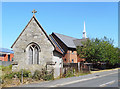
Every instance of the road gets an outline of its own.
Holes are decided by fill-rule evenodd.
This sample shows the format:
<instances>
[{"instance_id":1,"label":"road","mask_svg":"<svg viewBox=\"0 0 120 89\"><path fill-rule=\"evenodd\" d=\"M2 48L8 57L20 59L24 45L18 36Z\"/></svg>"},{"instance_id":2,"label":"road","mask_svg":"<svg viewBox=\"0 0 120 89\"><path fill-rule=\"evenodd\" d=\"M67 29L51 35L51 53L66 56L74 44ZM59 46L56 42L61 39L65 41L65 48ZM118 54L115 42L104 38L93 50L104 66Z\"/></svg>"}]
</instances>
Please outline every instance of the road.
<instances>
[{"instance_id":1,"label":"road","mask_svg":"<svg viewBox=\"0 0 120 89\"><path fill-rule=\"evenodd\" d=\"M98 77L85 81L75 83L71 84L64 85L64 87L73 87L71 86L80 87L118 87L118 74L116 73L111 73L110 75L104 76L101 75L97 75Z\"/></svg>"},{"instance_id":2,"label":"road","mask_svg":"<svg viewBox=\"0 0 120 89\"><path fill-rule=\"evenodd\" d=\"M91 74L86 75L77 77L65 78L64 78L57 80L50 81L38 83L30 84L22 85L18 87L118 87L118 70L112 70L110 71L106 71L97 73Z\"/></svg>"}]
</instances>

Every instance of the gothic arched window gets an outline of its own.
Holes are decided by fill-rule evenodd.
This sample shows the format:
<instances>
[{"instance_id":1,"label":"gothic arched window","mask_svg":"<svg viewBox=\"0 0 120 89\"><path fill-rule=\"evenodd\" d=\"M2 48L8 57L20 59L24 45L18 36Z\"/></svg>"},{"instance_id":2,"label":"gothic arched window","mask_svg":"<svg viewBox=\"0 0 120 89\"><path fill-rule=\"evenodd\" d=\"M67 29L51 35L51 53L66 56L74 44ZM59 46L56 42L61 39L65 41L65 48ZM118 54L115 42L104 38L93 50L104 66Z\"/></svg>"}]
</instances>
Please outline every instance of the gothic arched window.
<instances>
[{"instance_id":1,"label":"gothic arched window","mask_svg":"<svg viewBox=\"0 0 120 89\"><path fill-rule=\"evenodd\" d=\"M39 64L39 50L40 50L39 46L35 43L31 43L28 47L28 56L29 64Z\"/></svg>"}]
</instances>

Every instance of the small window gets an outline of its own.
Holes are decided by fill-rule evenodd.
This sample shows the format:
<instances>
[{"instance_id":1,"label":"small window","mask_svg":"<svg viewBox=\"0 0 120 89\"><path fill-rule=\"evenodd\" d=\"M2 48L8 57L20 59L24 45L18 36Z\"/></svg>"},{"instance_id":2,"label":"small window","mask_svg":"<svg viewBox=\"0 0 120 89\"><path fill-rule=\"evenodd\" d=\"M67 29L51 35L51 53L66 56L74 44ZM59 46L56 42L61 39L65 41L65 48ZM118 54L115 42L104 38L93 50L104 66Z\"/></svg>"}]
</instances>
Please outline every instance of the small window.
<instances>
[{"instance_id":1,"label":"small window","mask_svg":"<svg viewBox=\"0 0 120 89\"><path fill-rule=\"evenodd\" d=\"M0 57L4 57L5 55L4 54L0 54Z\"/></svg>"},{"instance_id":2,"label":"small window","mask_svg":"<svg viewBox=\"0 0 120 89\"><path fill-rule=\"evenodd\" d=\"M72 59L72 63L74 63L74 59Z\"/></svg>"},{"instance_id":3,"label":"small window","mask_svg":"<svg viewBox=\"0 0 120 89\"><path fill-rule=\"evenodd\" d=\"M12 60L13 62L13 57Z\"/></svg>"},{"instance_id":4,"label":"small window","mask_svg":"<svg viewBox=\"0 0 120 89\"><path fill-rule=\"evenodd\" d=\"M66 62L66 59L65 60Z\"/></svg>"},{"instance_id":5,"label":"small window","mask_svg":"<svg viewBox=\"0 0 120 89\"><path fill-rule=\"evenodd\" d=\"M74 51L72 49L72 54L74 54Z\"/></svg>"},{"instance_id":6,"label":"small window","mask_svg":"<svg viewBox=\"0 0 120 89\"><path fill-rule=\"evenodd\" d=\"M8 61L10 61L10 55L8 55Z\"/></svg>"}]
</instances>

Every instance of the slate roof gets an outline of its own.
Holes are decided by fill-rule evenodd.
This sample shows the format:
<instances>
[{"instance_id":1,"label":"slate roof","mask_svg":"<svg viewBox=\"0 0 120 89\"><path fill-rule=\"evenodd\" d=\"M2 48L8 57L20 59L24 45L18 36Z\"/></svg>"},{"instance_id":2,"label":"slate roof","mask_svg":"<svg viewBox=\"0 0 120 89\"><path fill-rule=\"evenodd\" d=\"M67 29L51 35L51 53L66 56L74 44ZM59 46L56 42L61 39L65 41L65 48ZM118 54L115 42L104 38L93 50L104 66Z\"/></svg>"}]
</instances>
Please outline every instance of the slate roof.
<instances>
[{"instance_id":1,"label":"slate roof","mask_svg":"<svg viewBox=\"0 0 120 89\"><path fill-rule=\"evenodd\" d=\"M57 51L63 54L64 52L64 51L57 42L53 37L54 36L50 35L48 36L50 37L52 41L55 45Z\"/></svg>"},{"instance_id":2,"label":"slate roof","mask_svg":"<svg viewBox=\"0 0 120 89\"><path fill-rule=\"evenodd\" d=\"M81 39L75 39L77 40L73 40L73 41L76 47L77 46L83 46L82 42L81 44Z\"/></svg>"},{"instance_id":3,"label":"slate roof","mask_svg":"<svg viewBox=\"0 0 120 89\"><path fill-rule=\"evenodd\" d=\"M85 39L80 39L68 36L61 34L53 32L53 34L55 34L67 47L72 48L76 48L76 46L82 46L82 45L81 41L87 40Z\"/></svg>"},{"instance_id":4,"label":"slate roof","mask_svg":"<svg viewBox=\"0 0 120 89\"><path fill-rule=\"evenodd\" d=\"M6 48L0 48L0 52L9 53L15 53L11 50Z\"/></svg>"},{"instance_id":5,"label":"slate roof","mask_svg":"<svg viewBox=\"0 0 120 89\"><path fill-rule=\"evenodd\" d=\"M79 46L83 46L82 41L87 41L87 39L77 39L72 41L74 42L74 43L76 47Z\"/></svg>"}]
</instances>

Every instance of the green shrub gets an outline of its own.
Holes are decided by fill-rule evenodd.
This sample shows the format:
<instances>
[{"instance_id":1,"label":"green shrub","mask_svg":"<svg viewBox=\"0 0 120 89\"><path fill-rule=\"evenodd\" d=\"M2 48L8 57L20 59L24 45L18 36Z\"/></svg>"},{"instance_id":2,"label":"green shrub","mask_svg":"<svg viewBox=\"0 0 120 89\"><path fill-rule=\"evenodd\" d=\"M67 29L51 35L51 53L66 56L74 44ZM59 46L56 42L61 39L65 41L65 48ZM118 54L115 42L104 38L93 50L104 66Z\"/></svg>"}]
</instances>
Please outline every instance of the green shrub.
<instances>
[{"instance_id":1,"label":"green shrub","mask_svg":"<svg viewBox=\"0 0 120 89\"><path fill-rule=\"evenodd\" d=\"M1 77L0 78L0 85L3 84L3 81Z\"/></svg>"},{"instance_id":2,"label":"green shrub","mask_svg":"<svg viewBox=\"0 0 120 89\"><path fill-rule=\"evenodd\" d=\"M42 72L38 70L37 69L34 73L32 78L38 80L40 80L42 76Z\"/></svg>"},{"instance_id":3,"label":"green shrub","mask_svg":"<svg viewBox=\"0 0 120 89\"><path fill-rule=\"evenodd\" d=\"M23 77L31 77L31 72L28 70L22 69L18 72L16 72L17 77L20 78L21 78L22 72L23 70Z\"/></svg>"},{"instance_id":4,"label":"green shrub","mask_svg":"<svg viewBox=\"0 0 120 89\"><path fill-rule=\"evenodd\" d=\"M42 79L46 81L51 80L55 79L54 78L53 74L53 70L48 73L49 72L45 69L43 69L42 72Z\"/></svg>"},{"instance_id":5,"label":"green shrub","mask_svg":"<svg viewBox=\"0 0 120 89\"><path fill-rule=\"evenodd\" d=\"M76 69L72 69L70 68L66 70L68 71L64 72L66 73L61 76L66 78L69 77L73 77L76 71L74 70Z\"/></svg>"},{"instance_id":6,"label":"green shrub","mask_svg":"<svg viewBox=\"0 0 120 89\"><path fill-rule=\"evenodd\" d=\"M21 78L22 70L21 70L17 72L13 72L7 73L4 75L3 74L3 79L7 79L6 78L10 79L15 78L16 75L17 78ZM28 70L23 69L23 77L31 77L31 72Z\"/></svg>"},{"instance_id":7,"label":"green shrub","mask_svg":"<svg viewBox=\"0 0 120 89\"><path fill-rule=\"evenodd\" d=\"M10 66L1 66L3 72L4 71L11 71L12 69L12 65L8 65Z\"/></svg>"},{"instance_id":8,"label":"green shrub","mask_svg":"<svg viewBox=\"0 0 120 89\"><path fill-rule=\"evenodd\" d=\"M3 75L3 79L10 79L14 78L14 77L16 73L12 72L11 73Z\"/></svg>"},{"instance_id":9,"label":"green shrub","mask_svg":"<svg viewBox=\"0 0 120 89\"><path fill-rule=\"evenodd\" d=\"M31 72L29 70L25 70L24 68L23 73L23 77L31 77ZM20 73L22 71L21 69Z\"/></svg>"},{"instance_id":10,"label":"green shrub","mask_svg":"<svg viewBox=\"0 0 120 89\"><path fill-rule=\"evenodd\" d=\"M36 70L34 73L32 78L38 80L42 79L46 81L51 80L53 80L54 79L53 72L52 70L51 73L49 73L44 69L41 70L43 71Z\"/></svg>"},{"instance_id":11,"label":"green shrub","mask_svg":"<svg viewBox=\"0 0 120 89\"><path fill-rule=\"evenodd\" d=\"M54 78L53 74L47 74L43 76L43 80L48 81L49 80L53 80Z\"/></svg>"},{"instance_id":12,"label":"green shrub","mask_svg":"<svg viewBox=\"0 0 120 89\"><path fill-rule=\"evenodd\" d=\"M8 69L12 69L12 65L7 66L10 68Z\"/></svg>"},{"instance_id":13,"label":"green shrub","mask_svg":"<svg viewBox=\"0 0 120 89\"><path fill-rule=\"evenodd\" d=\"M73 72L69 70L69 72L68 70L65 76L66 77L73 77L74 75L74 73Z\"/></svg>"}]
</instances>

